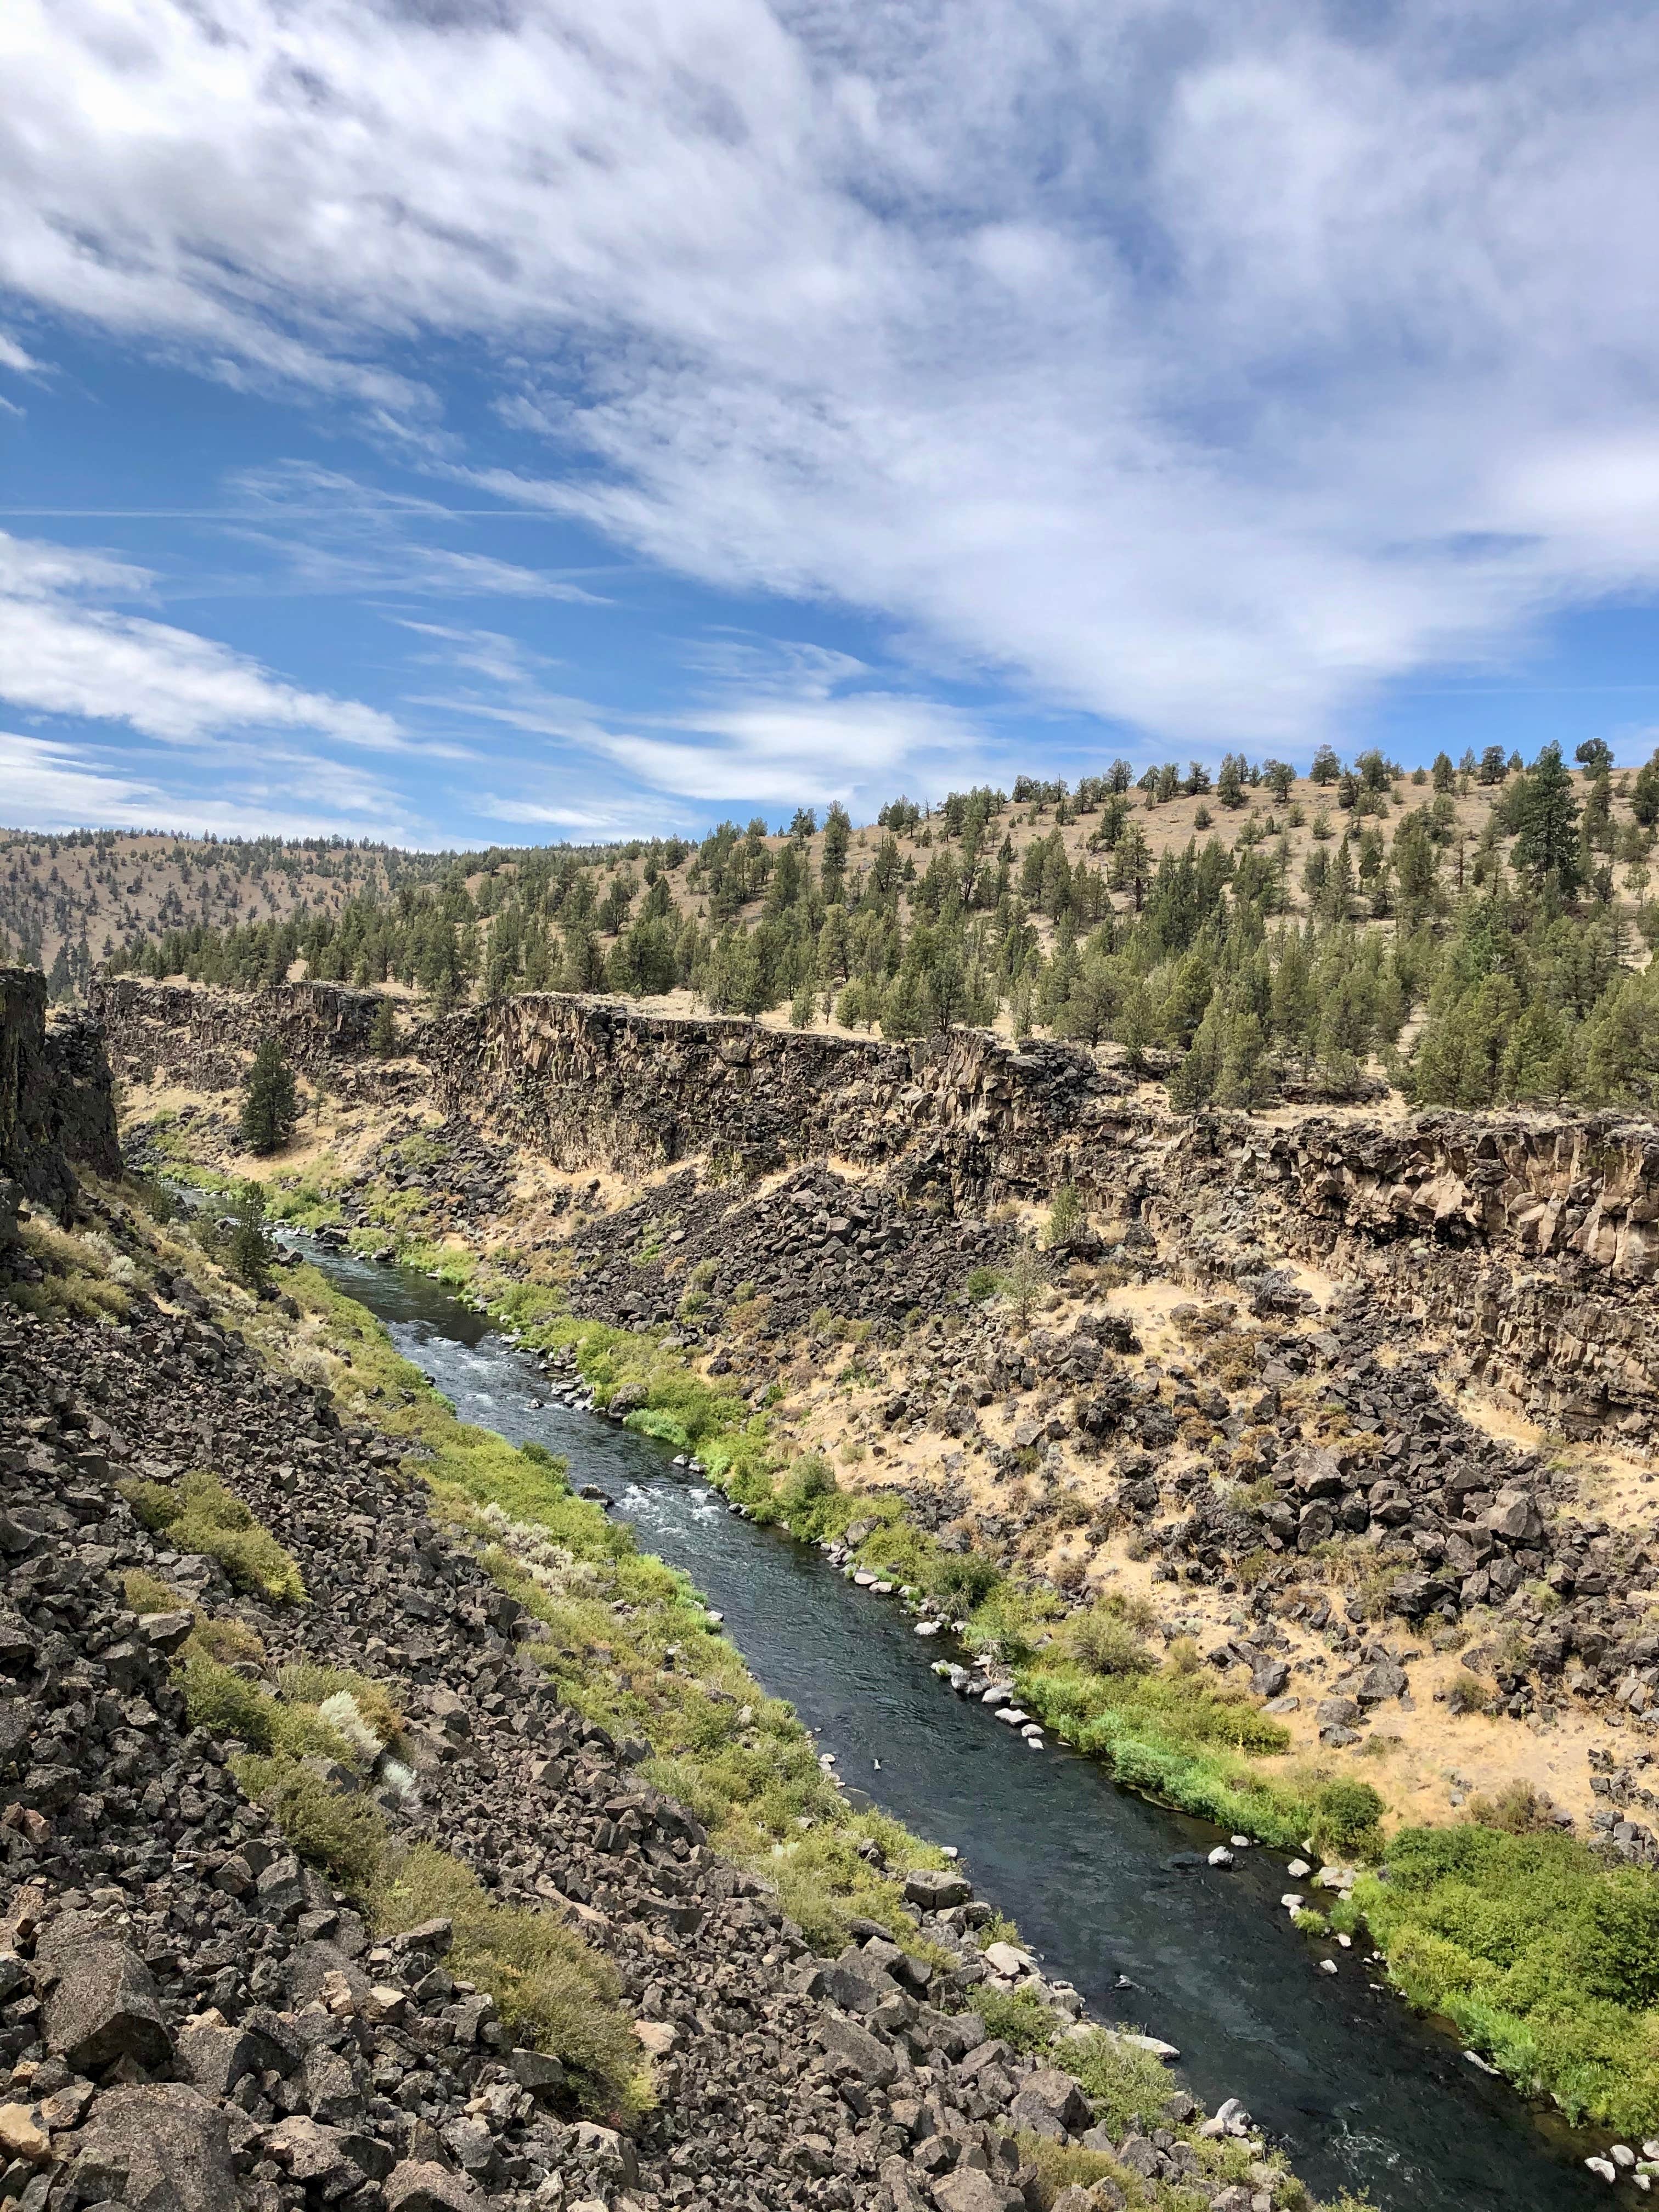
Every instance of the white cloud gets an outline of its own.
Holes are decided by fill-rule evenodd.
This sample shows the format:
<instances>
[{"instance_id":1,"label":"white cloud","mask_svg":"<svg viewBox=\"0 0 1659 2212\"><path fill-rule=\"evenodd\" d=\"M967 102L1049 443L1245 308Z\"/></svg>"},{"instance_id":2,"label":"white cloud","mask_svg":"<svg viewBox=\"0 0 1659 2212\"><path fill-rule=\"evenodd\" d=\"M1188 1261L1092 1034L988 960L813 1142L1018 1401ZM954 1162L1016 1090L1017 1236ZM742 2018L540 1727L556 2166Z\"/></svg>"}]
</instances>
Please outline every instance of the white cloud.
<instances>
[{"instance_id":1,"label":"white cloud","mask_svg":"<svg viewBox=\"0 0 1659 2212\"><path fill-rule=\"evenodd\" d=\"M0 367L17 374L27 374L36 373L40 367L20 343L3 330L0 330Z\"/></svg>"},{"instance_id":2,"label":"white cloud","mask_svg":"<svg viewBox=\"0 0 1659 2212\"><path fill-rule=\"evenodd\" d=\"M854 807L892 796L893 780L908 778L918 794L972 783L988 771L988 735L969 715L930 700L873 687L869 669L852 655L802 642L719 636L702 641L689 657L700 700L678 710L626 716L547 687L545 662L498 634L412 624L434 641L433 659L472 681L422 699L420 704L558 743L557 797L544 795L549 770L535 759L523 763L526 790L483 802L492 817L622 834L664 829L663 796L704 805L823 805L836 799Z\"/></svg>"},{"instance_id":3,"label":"white cloud","mask_svg":"<svg viewBox=\"0 0 1659 2212\"><path fill-rule=\"evenodd\" d=\"M1659 588L1659 514L1618 458L1645 439L1659 302L1659 234L1645 216L1659 187L1659 15L1621 0L1594 11L1419 0L1344 15L1288 0L1195 12L1162 0L907 0L851 10L805 0L626 0L419 8L398 0L15 0L0 15L0 281L32 303L241 379L285 380L358 406L439 465L599 526L655 560L723 586L857 603L896 623L919 661L1005 678L1035 699L1128 719L1182 741L1297 743L1392 674L1507 653L1540 612L1607 592ZM697 774L678 750L807 763L820 746L911 741L897 706L756 709L750 725L630 738L641 774ZM474 564L461 552L404 569L404 590L531 592L512 564ZM453 358L491 378L490 421L439 427L437 390ZM320 581L368 560L361 538L314 553Z\"/></svg>"},{"instance_id":4,"label":"white cloud","mask_svg":"<svg viewBox=\"0 0 1659 2212\"><path fill-rule=\"evenodd\" d=\"M107 556L0 534L0 698L32 711L123 723L152 738L183 744L229 733L277 730L302 731L356 746L389 750L405 743L394 718L367 705L300 689L275 678L249 658L194 633L96 604L100 597L144 593L151 582L145 572Z\"/></svg>"},{"instance_id":5,"label":"white cloud","mask_svg":"<svg viewBox=\"0 0 1659 2212\"><path fill-rule=\"evenodd\" d=\"M0 819L7 828L50 830L85 826L122 828L163 827L186 832L241 836L368 835L409 838L409 818L398 802L381 789L331 772L332 764L290 755L270 760L231 780L187 774L180 780L173 760L157 761L154 777L58 741L0 730Z\"/></svg>"}]
</instances>

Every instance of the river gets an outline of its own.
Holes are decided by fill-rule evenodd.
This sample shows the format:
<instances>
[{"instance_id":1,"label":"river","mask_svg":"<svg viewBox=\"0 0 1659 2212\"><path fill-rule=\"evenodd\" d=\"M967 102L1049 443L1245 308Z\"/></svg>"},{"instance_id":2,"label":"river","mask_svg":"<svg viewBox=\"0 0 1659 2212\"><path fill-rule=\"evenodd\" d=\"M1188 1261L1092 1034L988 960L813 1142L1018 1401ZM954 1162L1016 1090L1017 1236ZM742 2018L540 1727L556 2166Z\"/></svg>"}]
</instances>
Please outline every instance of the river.
<instances>
[{"instance_id":1,"label":"river","mask_svg":"<svg viewBox=\"0 0 1659 2212\"><path fill-rule=\"evenodd\" d=\"M433 1378L465 1419L567 1455L574 1481L598 1483L648 1549L690 1574L768 1692L787 1698L838 1759L842 1778L926 1837L957 1845L980 1893L1012 1917L1052 1978L1074 1982L1095 2017L1145 2029L1180 2047L1182 2076L1208 2105L1238 2095L1318 2196L1361 2192L1385 2212L1465 2212L1491 2206L1555 2212L1607 2201L1607 2187L1582 2167L1585 2141L1525 2105L1370 1978L1362 1952L1309 1942L1277 1903L1291 1882L1283 1853L1251 1849L1227 1872L1202 1863L1218 1832L1117 1786L1098 1764L1054 1748L1035 1756L981 1708L957 1698L929 1670L940 1645L919 1640L898 1605L855 1588L811 1548L732 1515L717 1493L671 1466L671 1449L585 1413L532 1403L550 1387L534 1360L420 1273L375 1265L304 1243L332 1282L386 1322L399 1350Z\"/></svg>"}]
</instances>

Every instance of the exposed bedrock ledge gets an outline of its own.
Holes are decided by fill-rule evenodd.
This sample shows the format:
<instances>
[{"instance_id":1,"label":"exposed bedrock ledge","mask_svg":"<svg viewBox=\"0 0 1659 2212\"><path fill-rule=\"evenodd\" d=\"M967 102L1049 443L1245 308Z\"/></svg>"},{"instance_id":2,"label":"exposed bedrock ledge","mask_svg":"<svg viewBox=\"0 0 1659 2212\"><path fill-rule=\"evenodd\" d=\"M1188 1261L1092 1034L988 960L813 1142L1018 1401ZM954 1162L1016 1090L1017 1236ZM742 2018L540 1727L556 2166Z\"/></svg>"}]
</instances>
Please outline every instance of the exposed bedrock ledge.
<instances>
[{"instance_id":1,"label":"exposed bedrock ledge","mask_svg":"<svg viewBox=\"0 0 1659 2212\"><path fill-rule=\"evenodd\" d=\"M220 1089L236 1082L261 1034L275 1029L296 1066L361 1097L428 1096L441 1112L466 1116L564 1168L641 1171L684 1158L710 1157L750 1173L793 1160L824 1159L946 1187L959 1204L977 1207L1008 1196L1037 1200L1073 1182L1109 1217L1147 1219L1180 1261L1217 1276L1237 1275L1258 1238L1340 1274L1370 1280L1388 1304L1448 1333L1478 1370L1536 1415L1583 1431L1621 1420L1646 1428L1659 1387L1659 1128L1615 1116L1429 1113L1396 1121L1332 1112L1261 1118L1236 1114L1175 1115L1069 1045L1011 1043L966 1030L907 1044L800 1033L734 1020L648 1015L620 1002L539 994L459 1011L417 1029L406 1061L386 1067L368 1054L375 996L328 985L290 984L249 995L121 978L100 983L95 1001L118 1073Z\"/></svg>"},{"instance_id":2,"label":"exposed bedrock ledge","mask_svg":"<svg viewBox=\"0 0 1659 2212\"><path fill-rule=\"evenodd\" d=\"M422 1024L410 1041L441 1109L489 1119L559 1165L644 1169L702 1153L839 1158L868 1166L902 1159L934 1169L960 1188L1039 1196L1072 1181L1103 1203L1152 1195L1196 1197L1219 1182L1278 1191L1318 1241L1346 1233L1382 1243L1407 1236L1541 1262L1582 1257L1596 1272L1644 1283L1659 1273L1659 1127L1610 1115L1491 1117L1430 1112L1397 1123L1314 1115L1281 1121L1213 1113L1186 1117L1144 1102L1083 1050L1055 1043L1015 1047L983 1031L957 1030L906 1045L775 1030L738 1020L651 1016L615 1001L538 994L465 1010ZM260 1036L275 1030L295 1065L317 1076L380 1073L368 1052L375 994L300 982L244 994L118 977L98 985L94 1004L118 1073L222 1089L238 1081Z\"/></svg>"},{"instance_id":3,"label":"exposed bedrock ledge","mask_svg":"<svg viewBox=\"0 0 1659 2212\"><path fill-rule=\"evenodd\" d=\"M110 1073L97 1024L81 1014L47 1016L45 977L37 970L0 967L0 1184L12 1183L28 1198L63 1214L73 1202L76 1188L71 1161L109 1174L121 1166Z\"/></svg>"}]
</instances>

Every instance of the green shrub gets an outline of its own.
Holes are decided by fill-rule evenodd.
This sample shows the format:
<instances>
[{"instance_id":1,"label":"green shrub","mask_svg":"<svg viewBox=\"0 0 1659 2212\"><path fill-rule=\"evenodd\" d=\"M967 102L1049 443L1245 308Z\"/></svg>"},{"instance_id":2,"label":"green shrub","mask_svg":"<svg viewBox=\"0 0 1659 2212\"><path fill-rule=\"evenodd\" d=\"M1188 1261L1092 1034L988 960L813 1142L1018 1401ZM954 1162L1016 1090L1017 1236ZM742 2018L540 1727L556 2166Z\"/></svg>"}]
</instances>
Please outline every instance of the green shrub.
<instances>
[{"instance_id":1,"label":"green shrub","mask_svg":"<svg viewBox=\"0 0 1659 2212\"><path fill-rule=\"evenodd\" d=\"M998 1268L981 1265L971 1270L965 1281L964 1289L969 1300L977 1304L985 1303L997 1295L1003 1286L1003 1275Z\"/></svg>"},{"instance_id":2,"label":"green shrub","mask_svg":"<svg viewBox=\"0 0 1659 2212\"><path fill-rule=\"evenodd\" d=\"M1465 1668L1461 1667L1454 1672L1445 1691L1445 1701L1448 1711L1456 1716L1488 1711L1495 1700L1492 1688Z\"/></svg>"},{"instance_id":3,"label":"green shrub","mask_svg":"<svg viewBox=\"0 0 1659 2212\"><path fill-rule=\"evenodd\" d=\"M182 1609L186 1602L180 1595L155 1576L142 1569L127 1571L122 1577L125 1604L140 1616Z\"/></svg>"},{"instance_id":4,"label":"green shrub","mask_svg":"<svg viewBox=\"0 0 1659 2212\"><path fill-rule=\"evenodd\" d=\"M1553 1802L1528 1782L1518 1778L1502 1786L1494 1798L1479 1795L1468 1801L1466 1819L1479 1825L1518 1835L1551 1829L1555 1826Z\"/></svg>"},{"instance_id":5,"label":"green shrub","mask_svg":"<svg viewBox=\"0 0 1659 2212\"><path fill-rule=\"evenodd\" d=\"M1402 1830L1389 1840L1385 1876L1363 1876L1355 1894L1397 1984L1414 2005L1447 2016L1528 2093L1552 2094L1572 2119L1589 2119L1632 2135L1650 2134L1659 2122L1659 2053L1651 2024L1659 1995L1659 1878L1650 1869L1610 1866L1571 1837L1555 1832L1513 1834L1470 1823L1447 1828Z\"/></svg>"},{"instance_id":6,"label":"green shrub","mask_svg":"<svg viewBox=\"0 0 1659 2212\"><path fill-rule=\"evenodd\" d=\"M120 1491L150 1530L166 1534L175 1550L208 1555L222 1565L235 1587L258 1593L275 1603L302 1603L305 1594L298 1564L214 1474L198 1469L173 1486L135 1480L122 1482Z\"/></svg>"},{"instance_id":7,"label":"green shrub","mask_svg":"<svg viewBox=\"0 0 1659 2212\"><path fill-rule=\"evenodd\" d=\"M264 1644L257 1633L245 1623L228 1616L208 1616L198 1613L188 1648L198 1649L225 1667L251 1663L262 1666L265 1656Z\"/></svg>"},{"instance_id":8,"label":"green shrub","mask_svg":"<svg viewBox=\"0 0 1659 2212\"><path fill-rule=\"evenodd\" d=\"M1069 2039L1065 2050L1066 2069L1074 2075L1094 2106L1097 2118L1108 2124L1115 2138L1133 2129L1148 2131L1160 2122L1172 2089L1163 2062L1153 2053L1106 2031L1097 2031L1084 2038Z\"/></svg>"},{"instance_id":9,"label":"green shrub","mask_svg":"<svg viewBox=\"0 0 1659 2212\"><path fill-rule=\"evenodd\" d=\"M356 1895L365 1896L385 1867L390 1846L385 1822L378 1810L358 1796L341 1794L285 1752L270 1757L246 1756L233 1763L235 1778L246 1794L270 1814L291 1846L301 1856L321 1867Z\"/></svg>"},{"instance_id":10,"label":"green shrub","mask_svg":"<svg viewBox=\"0 0 1659 2212\"><path fill-rule=\"evenodd\" d=\"M234 1737L258 1752L270 1753L276 1741L276 1700L255 1683L211 1657L206 1651L186 1646L179 1671L190 1726L203 1728L216 1736Z\"/></svg>"},{"instance_id":11,"label":"green shrub","mask_svg":"<svg viewBox=\"0 0 1659 2212\"><path fill-rule=\"evenodd\" d=\"M449 1919L454 1930L447 1968L492 1996L514 2036L554 2054L588 2081L601 2097L626 2110L638 2110L649 2098L639 2045L618 2001L622 1985L613 1966L548 1911L494 1903L469 1869L432 1845L418 1844L404 1855L377 1862L370 1901L375 1930L382 1938L439 1917Z\"/></svg>"},{"instance_id":12,"label":"green shrub","mask_svg":"<svg viewBox=\"0 0 1659 2212\"><path fill-rule=\"evenodd\" d=\"M299 1662L283 1666L277 1679L283 1697L293 1704L318 1707L342 1693L352 1698L358 1711L382 1746L393 1744L402 1736L406 1719L386 1686L359 1674L310 1662Z\"/></svg>"},{"instance_id":13,"label":"green shrub","mask_svg":"<svg viewBox=\"0 0 1659 2212\"><path fill-rule=\"evenodd\" d=\"M1003 1992L981 1983L969 1990L969 2006L979 2014L991 2035L1001 2038L1022 2053L1048 2050L1057 2033L1054 2014L1032 1992Z\"/></svg>"},{"instance_id":14,"label":"green shrub","mask_svg":"<svg viewBox=\"0 0 1659 2212\"><path fill-rule=\"evenodd\" d=\"M1318 1793L1316 1814L1311 1832L1314 1843L1322 1853L1334 1856L1375 1857L1380 1847L1379 1824L1385 1808L1383 1798L1368 1784L1340 1778L1324 1784Z\"/></svg>"},{"instance_id":15,"label":"green shrub","mask_svg":"<svg viewBox=\"0 0 1659 2212\"><path fill-rule=\"evenodd\" d=\"M1066 1656L1091 1672L1101 1676L1140 1674L1152 1673L1156 1663L1151 1652L1123 1618L1120 1608L1103 1601L1066 1620L1058 1640Z\"/></svg>"}]
</instances>

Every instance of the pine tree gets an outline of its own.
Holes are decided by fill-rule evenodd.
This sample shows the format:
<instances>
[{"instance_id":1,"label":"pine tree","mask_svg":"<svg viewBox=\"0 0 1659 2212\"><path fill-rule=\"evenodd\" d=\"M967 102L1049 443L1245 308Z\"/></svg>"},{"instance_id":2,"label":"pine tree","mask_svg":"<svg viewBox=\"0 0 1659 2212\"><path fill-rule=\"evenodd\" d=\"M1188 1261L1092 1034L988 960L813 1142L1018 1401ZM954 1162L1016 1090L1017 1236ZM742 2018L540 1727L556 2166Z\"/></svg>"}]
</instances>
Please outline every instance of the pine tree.
<instances>
[{"instance_id":1,"label":"pine tree","mask_svg":"<svg viewBox=\"0 0 1659 2212\"><path fill-rule=\"evenodd\" d=\"M1553 743L1541 750L1516 799L1516 841L1510 860L1516 874L1540 891L1552 888L1567 896L1577 888L1582 876L1577 804L1573 793L1571 775L1563 762L1559 745Z\"/></svg>"},{"instance_id":2,"label":"pine tree","mask_svg":"<svg viewBox=\"0 0 1659 2212\"><path fill-rule=\"evenodd\" d=\"M258 1045L246 1082L240 1121L241 1135L251 1151L261 1154L274 1152L288 1142L296 1123L298 1109L295 1081L276 1036L268 1032Z\"/></svg>"},{"instance_id":3,"label":"pine tree","mask_svg":"<svg viewBox=\"0 0 1659 2212\"><path fill-rule=\"evenodd\" d=\"M228 1258L231 1272L249 1288L257 1290L267 1281L272 1251L264 1230L264 1193L258 1181L247 1180L240 1185L233 1201L232 1210L234 1224L228 1242Z\"/></svg>"},{"instance_id":4,"label":"pine tree","mask_svg":"<svg viewBox=\"0 0 1659 2212\"><path fill-rule=\"evenodd\" d=\"M379 1001L369 1035L369 1049L378 1057L389 1058L396 1055L399 1042L398 1028L392 1000L383 996Z\"/></svg>"}]
</instances>

